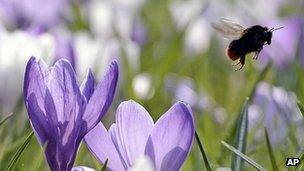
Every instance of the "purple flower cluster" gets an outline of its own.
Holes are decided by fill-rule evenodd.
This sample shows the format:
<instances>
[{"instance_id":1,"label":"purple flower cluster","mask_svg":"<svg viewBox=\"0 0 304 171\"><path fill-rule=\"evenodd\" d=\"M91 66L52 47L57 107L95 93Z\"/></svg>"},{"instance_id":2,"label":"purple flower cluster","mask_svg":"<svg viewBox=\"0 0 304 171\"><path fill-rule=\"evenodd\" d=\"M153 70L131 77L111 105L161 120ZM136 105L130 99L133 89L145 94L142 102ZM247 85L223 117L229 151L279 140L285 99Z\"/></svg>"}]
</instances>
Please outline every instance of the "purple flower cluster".
<instances>
[{"instance_id":1,"label":"purple flower cluster","mask_svg":"<svg viewBox=\"0 0 304 171\"><path fill-rule=\"evenodd\" d=\"M288 130L294 126L296 137L300 143L304 133L302 132L303 126L303 122L301 114L297 106L297 100L296 95L292 92L286 91L285 88L272 86L264 82L260 82L257 86L256 92L252 103L249 109L249 127L253 132L256 131L255 139L260 140L264 138L264 131L261 125L265 126L269 133L272 143L277 144L286 144L286 138L289 134Z\"/></svg>"},{"instance_id":2,"label":"purple flower cluster","mask_svg":"<svg viewBox=\"0 0 304 171\"><path fill-rule=\"evenodd\" d=\"M115 170L127 170L131 168L135 165L135 161L143 157L147 156L155 170L176 170L180 169L188 154L191 148L194 134L194 123L191 110L189 106L183 103L179 102L174 105L154 124L153 120L147 111L137 103L131 100L126 102L121 103L117 110L116 123L111 126L108 132L100 121L109 108L114 96L118 78L118 66L116 61L112 62L103 79L95 87L95 80L91 71L89 70L86 77L80 86L78 85L75 72L73 68L69 62L63 59L58 60L53 67L49 67L41 60L36 60L33 56L27 64L24 81L24 98L30 121L39 142L44 149L46 158L51 170L70 170L72 169L79 146L84 137L89 148L99 161L103 163L109 158L108 169Z\"/></svg>"},{"instance_id":3,"label":"purple flower cluster","mask_svg":"<svg viewBox=\"0 0 304 171\"><path fill-rule=\"evenodd\" d=\"M44 28L48 28L55 25L60 23L64 18L64 11L66 11L70 2L67 0L43 0L45 1L37 0L8 0L10 1L4 0L0 0L0 13L1 13L0 17L5 23L7 25L14 28L19 28L28 29L32 27L37 26Z\"/></svg>"}]
</instances>

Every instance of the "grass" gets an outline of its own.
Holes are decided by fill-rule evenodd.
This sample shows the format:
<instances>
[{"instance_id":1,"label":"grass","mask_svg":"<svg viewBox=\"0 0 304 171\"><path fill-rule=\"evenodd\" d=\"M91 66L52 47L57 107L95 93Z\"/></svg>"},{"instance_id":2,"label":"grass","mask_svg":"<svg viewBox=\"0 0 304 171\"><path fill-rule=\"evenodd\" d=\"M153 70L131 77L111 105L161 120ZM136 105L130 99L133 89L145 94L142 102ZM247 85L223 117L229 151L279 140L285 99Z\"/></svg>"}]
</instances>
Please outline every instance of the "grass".
<instances>
[{"instance_id":1,"label":"grass","mask_svg":"<svg viewBox=\"0 0 304 171\"><path fill-rule=\"evenodd\" d=\"M148 31L147 39L144 45L140 46L140 57L135 60L136 68L131 65L134 59L126 53L126 48L122 37L117 36L117 40L121 45L121 56L119 85L113 102L104 122L108 126L113 120L113 115L120 102L130 99L134 99L143 105L151 114L154 120L158 118L177 100L187 101L193 91L195 95L189 98L196 102L191 105L195 118L196 128L194 145L183 166L183 170L215 170L220 167L228 167L234 170L285 170L286 157L295 157L300 156L303 162L303 143L299 139L303 138L303 124L304 108L301 102L304 102L304 68L301 64L302 57L299 52L292 56L285 56L289 59L294 57L294 61L290 61L285 68L278 68L273 61L267 64L263 63L260 59L256 61L250 59L250 55L246 57L246 64L241 71L235 72L230 61L225 55L224 39L220 39L213 31L207 33L210 38L207 49L196 54L186 52L184 45L189 25L181 29L177 28L170 14L169 6L172 1L164 0L147 1L138 13L136 19L141 19ZM31 126L21 97L21 102L12 110L13 114L5 116L0 114L0 170L48 170L42 149L33 134L27 134ZM295 110L288 110L288 118L299 118L298 114L302 113L301 118L295 121L291 119L288 123L277 107L270 108L271 103L262 103L255 112L257 103L255 100L258 87L263 82L270 86L271 90L267 97L281 97L278 90L282 89L298 101L297 105L291 107ZM153 90L152 96L148 98L141 98L136 95L132 87L132 79L139 73L148 73L151 77L151 86ZM72 35L78 31L90 31L90 26L79 6L73 3L73 13L76 21L68 24ZM83 143L80 148L74 166L86 166L100 169L100 164L92 156ZM298 10L291 4L284 4L277 18L282 19L287 18ZM184 99L177 99L176 94L179 84L186 80L192 84L185 89L192 89L184 94ZM283 49L274 49L279 42L273 41L271 45L262 50L261 59L265 50L278 51ZM201 14L208 23L211 19L205 16L209 13L203 9ZM283 140L278 138L283 132L288 132ZM275 117L268 120L269 114L274 111ZM296 49L300 52L302 44L298 44ZM211 2L204 7L214 7ZM248 16L248 22L256 21ZM289 100L285 100L279 106L286 104ZM192 19L190 23L195 22L198 16ZM281 118L284 122L280 123L277 118ZM5 109L0 105L0 112ZM257 110L260 115L254 115ZM298 166L298 171L304 165ZM98 65L100 60L93 63ZM231 1L231 5L237 3ZM173 86L168 88L169 83ZM274 55L274 59L279 60Z\"/></svg>"}]
</instances>

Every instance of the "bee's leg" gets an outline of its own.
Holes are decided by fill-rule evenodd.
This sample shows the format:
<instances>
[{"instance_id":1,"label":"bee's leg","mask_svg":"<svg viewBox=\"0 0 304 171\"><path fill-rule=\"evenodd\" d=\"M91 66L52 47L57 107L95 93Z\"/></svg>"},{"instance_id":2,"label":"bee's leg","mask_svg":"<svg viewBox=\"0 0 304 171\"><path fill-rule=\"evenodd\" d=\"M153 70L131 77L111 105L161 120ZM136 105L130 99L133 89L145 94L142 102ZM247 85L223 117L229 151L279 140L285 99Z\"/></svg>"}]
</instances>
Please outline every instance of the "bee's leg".
<instances>
[{"instance_id":1,"label":"bee's leg","mask_svg":"<svg viewBox=\"0 0 304 171\"><path fill-rule=\"evenodd\" d=\"M236 66L240 64L241 63L241 59L239 59L238 63L234 64L232 64L232 66Z\"/></svg>"},{"instance_id":2,"label":"bee's leg","mask_svg":"<svg viewBox=\"0 0 304 171\"><path fill-rule=\"evenodd\" d=\"M241 67L237 69L234 70L236 71L241 70L243 67L245 63L245 54L243 57L242 55L239 61L241 65Z\"/></svg>"},{"instance_id":3,"label":"bee's leg","mask_svg":"<svg viewBox=\"0 0 304 171\"><path fill-rule=\"evenodd\" d=\"M254 55L252 59L254 60L258 59L259 52L254 52Z\"/></svg>"},{"instance_id":4,"label":"bee's leg","mask_svg":"<svg viewBox=\"0 0 304 171\"><path fill-rule=\"evenodd\" d=\"M257 60L260 52L261 52L262 48L258 49L254 54L254 56L253 59L256 60Z\"/></svg>"}]
</instances>

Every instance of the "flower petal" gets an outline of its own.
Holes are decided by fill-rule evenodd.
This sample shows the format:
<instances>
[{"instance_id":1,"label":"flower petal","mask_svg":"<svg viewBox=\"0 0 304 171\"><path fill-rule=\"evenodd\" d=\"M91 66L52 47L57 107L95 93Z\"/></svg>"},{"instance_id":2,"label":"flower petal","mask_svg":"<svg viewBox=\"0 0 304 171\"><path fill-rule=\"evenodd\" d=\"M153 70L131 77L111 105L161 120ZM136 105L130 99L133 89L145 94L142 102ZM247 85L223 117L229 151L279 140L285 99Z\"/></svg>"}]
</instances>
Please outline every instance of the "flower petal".
<instances>
[{"instance_id":1,"label":"flower petal","mask_svg":"<svg viewBox=\"0 0 304 171\"><path fill-rule=\"evenodd\" d=\"M146 146L145 152L151 159L155 165L156 170L163 170L170 171L179 170L185 160L186 157L190 150L192 144L194 133L194 124L191 109L183 103L179 102L172 107L158 120L153 129L150 136Z\"/></svg>"},{"instance_id":2,"label":"flower petal","mask_svg":"<svg viewBox=\"0 0 304 171\"><path fill-rule=\"evenodd\" d=\"M118 136L117 127L115 123L113 124L112 124L108 131L111 137L113 143L116 149L121 160L124 167L124 168L128 168L127 164L126 163L125 159L122 153L120 152L125 152L121 149L123 149L122 144L120 140L119 138L118 140Z\"/></svg>"},{"instance_id":3,"label":"flower petal","mask_svg":"<svg viewBox=\"0 0 304 171\"><path fill-rule=\"evenodd\" d=\"M35 94L36 98L37 98L38 104L41 108L44 104L44 97L46 89L47 89L46 84L46 78L50 71L49 70L48 66L41 60L37 61L35 57L31 57L27 64L25 73L24 84L24 88L23 86L24 92L24 100L27 106L27 100L31 94Z\"/></svg>"},{"instance_id":4,"label":"flower petal","mask_svg":"<svg viewBox=\"0 0 304 171\"><path fill-rule=\"evenodd\" d=\"M66 169L68 170L72 167L78 147L82 137L78 136L82 123L80 119L84 110L85 102L77 84L75 74L70 64L63 60L56 62L55 66L49 69L42 61L37 61L33 58L31 58L27 65L24 84L24 96L26 105L32 125L40 142L43 147L46 145L45 154L51 170Z\"/></svg>"},{"instance_id":5,"label":"flower petal","mask_svg":"<svg viewBox=\"0 0 304 171\"><path fill-rule=\"evenodd\" d=\"M106 159L108 159L108 162L107 167L112 170L125 170L125 169L119 156L118 152L115 147L109 134L106 129L101 122L95 126L89 133L87 133L84 139L90 150L94 155L101 163L105 163Z\"/></svg>"},{"instance_id":6,"label":"flower petal","mask_svg":"<svg viewBox=\"0 0 304 171\"><path fill-rule=\"evenodd\" d=\"M145 146L149 136L154 124L152 119L147 111L139 104L131 100L129 100L120 104L117 110L116 120L117 128L117 135L118 143L121 143L121 145L117 145L123 149L119 149L128 166L131 167L134 163L136 159L144 155Z\"/></svg>"},{"instance_id":7,"label":"flower petal","mask_svg":"<svg viewBox=\"0 0 304 171\"><path fill-rule=\"evenodd\" d=\"M116 61L115 61L113 62L112 62L109 69L104 77L104 78L96 87L89 101L88 102L83 118L87 125L86 126L84 132L88 131L94 127L101 119L105 113L106 113L112 102L114 95L117 83L118 77L118 66Z\"/></svg>"},{"instance_id":8,"label":"flower petal","mask_svg":"<svg viewBox=\"0 0 304 171\"><path fill-rule=\"evenodd\" d=\"M45 146L46 142L48 145L46 148L46 152L45 152L48 163L51 169L59 170L59 165L56 160L56 142L49 140L58 139L59 135L55 126L48 115L46 115L45 104L45 94L47 89L46 84L47 77L50 71L47 65L41 60L37 61L34 57L31 57L27 64L25 73L24 84L24 99L30 120L36 136L41 146Z\"/></svg>"},{"instance_id":9,"label":"flower petal","mask_svg":"<svg viewBox=\"0 0 304 171\"><path fill-rule=\"evenodd\" d=\"M79 146L82 136L80 132L83 123L81 119L83 113L85 108L85 99L81 93L76 79L76 75L71 65L68 61L61 59L55 63L54 67L51 68L47 84L48 88L46 92L45 103L45 108L47 114L52 116L53 123L57 128L59 132L59 139L57 139L58 144L57 148L58 152L58 157L61 165L61 169L71 169L75 159L76 152Z\"/></svg>"},{"instance_id":10,"label":"flower petal","mask_svg":"<svg viewBox=\"0 0 304 171\"><path fill-rule=\"evenodd\" d=\"M80 87L82 94L86 97L87 101L88 102L90 98L94 91L94 87L95 81L93 74L91 70L88 70L87 74Z\"/></svg>"}]
</instances>

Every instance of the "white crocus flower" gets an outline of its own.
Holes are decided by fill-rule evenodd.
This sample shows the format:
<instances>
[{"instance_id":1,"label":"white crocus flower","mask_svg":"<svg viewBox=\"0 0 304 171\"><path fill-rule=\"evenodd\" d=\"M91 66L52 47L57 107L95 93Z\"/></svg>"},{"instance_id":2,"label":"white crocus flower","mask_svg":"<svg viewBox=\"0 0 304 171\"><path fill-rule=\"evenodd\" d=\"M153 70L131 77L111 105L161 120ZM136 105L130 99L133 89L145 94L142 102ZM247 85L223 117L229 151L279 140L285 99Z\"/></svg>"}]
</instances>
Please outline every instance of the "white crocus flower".
<instances>
[{"instance_id":1,"label":"white crocus flower","mask_svg":"<svg viewBox=\"0 0 304 171\"><path fill-rule=\"evenodd\" d=\"M209 26L209 23L202 17L200 17L200 18L190 23L190 24L186 31L185 35L184 46L187 52L191 54L197 54L201 53L205 51L209 48L210 40L211 36L210 35L211 30Z\"/></svg>"},{"instance_id":2,"label":"white crocus flower","mask_svg":"<svg viewBox=\"0 0 304 171\"><path fill-rule=\"evenodd\" d=\"M10 32L4 29L0 29L0 81L1 79L0 86L1 91L0 96L0 107L2 110L0 113L5 113L12 112L13 107L15 106L19 98L21 97L22 83L24 72L25 65L28 60L32 55L38 58L42 58L47 61L51 60L50 58L54 56L55 50L55 43L54 38L50 34L32 35L26 32L18 31Z\"/></svg>"},{"instance_id":3,"label":"white crocus flower","mask_svg":"<svg viewBox=\"0 0 304 171\"><path fill-rule=\"evenodd\" d=\"M103 41L85 32L81 32L83 33L79 33L74 36L74 44L76 60L76 71L80 78L84 78L86 74L87 70L85 69L90 68L96 73L96 78L100 77L104 74L104 70L113 59L117 59L120 55L120 46L117 40L114 38L107 41Z\"/></svg>"},{"instance_id":4,"label":"white crocus flower","mask_svg":"<svg viewBox=\"0 0 304 171\"><path fill-rule=\"evenodd\" d=\"M92 30L94 37L89 37L95 42L97 42L97 47L92 47L96 49L91 49L92 53L97 53L98 58L94 60L88 60L91 62L101 64L106 66L109 58L116 58L122 56L119 52L123 52L126 56L132 70L137 71L139 67L139 64L138 60L140 56L140 45L132 39L134 28L136 26L135 22L140 22L139 15L139 11L146 0L135 0L123 1L119 0L111 1L104 1L94 0L89 2L85 9L88 14L88 20ZM85 48L80 48L81 51ZM95 58L96 54L95 56L89 58ZM81 53L85 53L87 52L79 52ZM84 46L89 46L89 44Z\"/></svg>"},{"instance_id":5,"label":"white crocus flower","mask_svg":"<svg viewBox=\"0 0 304 171\"><path fill-rule=\"evenodd\" d=\"M143 74L139 74L134 77L132 83L133 90L136 96L142 99L152 98L154 94L154 87L152 87L152 81L150 75L146 73L141 73Z\"/></svg>"}]
</instances>

